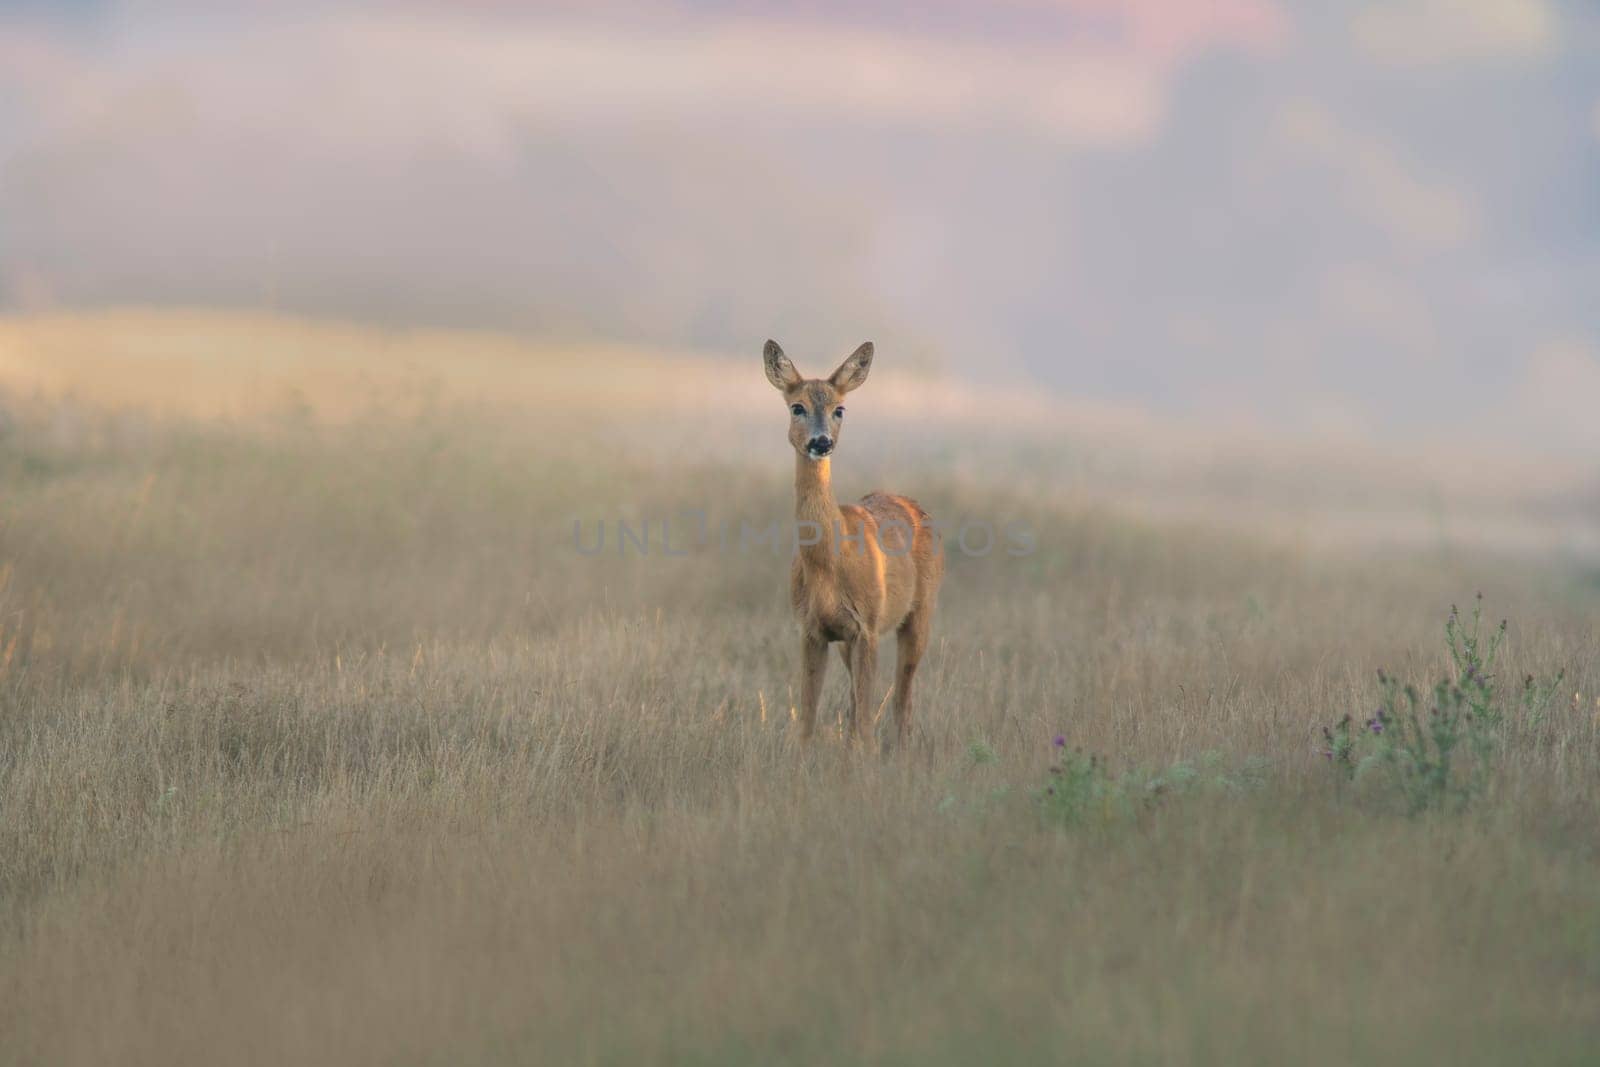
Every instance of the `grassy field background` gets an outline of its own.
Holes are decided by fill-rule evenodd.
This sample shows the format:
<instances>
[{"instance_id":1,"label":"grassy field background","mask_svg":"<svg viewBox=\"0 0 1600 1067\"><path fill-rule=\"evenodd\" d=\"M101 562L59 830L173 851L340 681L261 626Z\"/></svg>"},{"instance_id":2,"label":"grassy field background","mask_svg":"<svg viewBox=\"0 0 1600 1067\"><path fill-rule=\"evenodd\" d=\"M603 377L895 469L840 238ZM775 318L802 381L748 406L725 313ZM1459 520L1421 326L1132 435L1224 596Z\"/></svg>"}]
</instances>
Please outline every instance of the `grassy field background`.
<instances>
[{"instance_id":1,"label":"grassy field background","mask_svg":"<svg viewBox=\"0 0 1600 1067\"><path fill-rule=\"evenodd\" d=\"M576 552L572 523L659 520L700 508L713 523L785 519L793 491L782 411L751 352L744 361L231 316L132 312L0 322L0 1055L6 1062L239 1063L1590 1063L1600 1042L1600 564L1593 471L1454 447L1405 453L1183 424L993 385L978 391L894 371L891 352L855 401L835 471L843 499L880 487L915 495L938 517L1025 521L1038 537L1032 556L952 557L909 752L888 763L851 754L833 734L801 751L790 722L798 649L786 603L788 555L675 544L680 556ZM1371 714L1379 667L1425 686L1450 673L1442 622L1481 589L1493 618L1511 619L1500 676L1566 674L1544 716L1509 722L1491 780L1466 810L1399 815L1340 783L1323 756L1322 726ZM1062 825L1042 806L1057 735L1123 769L1180 770L1195 785ZM823 718L845 700L835 661Z\"/></svg>"}]
</instances>

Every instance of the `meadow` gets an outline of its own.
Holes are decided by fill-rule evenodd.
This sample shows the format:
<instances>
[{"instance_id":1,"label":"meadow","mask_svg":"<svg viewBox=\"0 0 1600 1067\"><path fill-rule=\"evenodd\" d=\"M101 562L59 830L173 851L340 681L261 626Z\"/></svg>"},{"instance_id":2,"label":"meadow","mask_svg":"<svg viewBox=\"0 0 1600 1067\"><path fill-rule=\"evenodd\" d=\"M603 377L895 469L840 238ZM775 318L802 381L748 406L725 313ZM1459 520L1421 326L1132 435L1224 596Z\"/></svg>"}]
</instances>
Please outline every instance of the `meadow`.
<instances>
[{"instance_id":1,"label":"meadow","mask_svg":"<svg viewBox=\"0 0 1600 1067\"><path fill-rule=\"evenodd\" d=\"M792 456L755 348L743 360L217 315L123 312L0 323L0 969L0 1061L15 1063L1082 1063L1086 1064L1593 1063L1600 1049L1600 556L1594 552L1596 489L1583 473L1462 449L1412 456L1237 437L1050 398L894 373L891 352L853 403L834 474L843 500L880 486L916 496L937 517L1025 521L1038 545L1028 556L952 554L909 749L886 761L848 749L833 728L802 749L791 721L799 649L787 606L787 553L676 542L677 554L576 550L573 527L706 513L712 523L784 519L791 509ZM1487 629L1509 618L1491 683L1506 705L1471 789L1414 809L1394 803L1381 765L1348 774L1322 733L1349 714L1359 734L1384 696L1379 669L1420 689L1464 683L1443 633L1453 603L1469 614L1482 592ZM846 695L835 659L822 714L833 725Z\"/></svg>"}]
</instances>

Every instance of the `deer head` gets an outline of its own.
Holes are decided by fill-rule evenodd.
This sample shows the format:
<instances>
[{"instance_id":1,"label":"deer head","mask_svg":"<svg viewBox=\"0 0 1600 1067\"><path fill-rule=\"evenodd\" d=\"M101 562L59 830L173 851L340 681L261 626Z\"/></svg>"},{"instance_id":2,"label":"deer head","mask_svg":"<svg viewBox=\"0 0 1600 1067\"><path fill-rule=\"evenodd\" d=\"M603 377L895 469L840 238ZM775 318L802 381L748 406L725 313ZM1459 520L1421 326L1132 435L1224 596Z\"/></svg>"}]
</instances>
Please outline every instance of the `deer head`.
<instances>
[{"instance_id":1,"label":"deer head","mask_svg":"<svg viewBox=\"0 0 1600 1067\"><path fill-rule=\"evenodd\" d=\"M819 461L830 455L837 445L842 428L845 410L842 401L844 395L863 384L868 376L874 352L872 342L862 343L827 379L804 379L776 342L768 339L764 347L763 357L767 379L784 395L790 414L788 438L796 452L812 461Z\"/></svg>"}]
</instances>

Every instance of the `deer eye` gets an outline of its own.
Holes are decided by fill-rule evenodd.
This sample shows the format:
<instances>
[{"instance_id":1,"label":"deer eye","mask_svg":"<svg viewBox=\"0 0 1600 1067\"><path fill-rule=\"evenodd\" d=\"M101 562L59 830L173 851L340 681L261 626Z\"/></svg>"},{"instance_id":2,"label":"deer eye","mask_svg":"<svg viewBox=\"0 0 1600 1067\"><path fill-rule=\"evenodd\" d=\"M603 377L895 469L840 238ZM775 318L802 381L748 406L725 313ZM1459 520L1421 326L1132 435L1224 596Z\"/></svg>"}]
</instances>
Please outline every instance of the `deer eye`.
<instances>
[{"instance_id":1,"label":"deer eye","mask_svg":"<svg viewBox=\"0 0 1600 1067\"><path fill-rule=\"evenodd\" d=\"M842 419L845 411L845 408L841 406L835 409L832 416L837 419Z\"/></svg>"},{"instance_id":2,"label":"deer eye","mask_svg":"<svg viewBox=\"0 0 1600 1067\"><path fill-rule=\"evenodd\" d=\"M806 414L806 410L803 405L798 403L791 405L790 409L793 415L798 417L802 417Z\"/></svg>"}]
</instances>

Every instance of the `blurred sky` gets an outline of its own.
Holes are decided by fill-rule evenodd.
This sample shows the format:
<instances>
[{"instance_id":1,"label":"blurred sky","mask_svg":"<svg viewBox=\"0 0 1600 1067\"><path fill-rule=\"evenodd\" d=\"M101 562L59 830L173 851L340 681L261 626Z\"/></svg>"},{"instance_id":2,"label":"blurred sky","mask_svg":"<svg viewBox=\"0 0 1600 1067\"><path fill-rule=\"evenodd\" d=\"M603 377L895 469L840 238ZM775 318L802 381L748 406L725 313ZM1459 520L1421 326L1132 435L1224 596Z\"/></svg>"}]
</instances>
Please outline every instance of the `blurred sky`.
<instances>
[{"instance_id":1,"label":"blurred sky","mask_svg":"<svg viewBox=\"0 0 1600 1067\"><path fill-rule=\"evenodd\" d=\"M65 3L0 4L0 304L13 311L136 302L260 307L398 323L463 324L754 353L771 334L809 371L871 336L887 358L940 365L958 375L1037 379L1077 395L1181 414L1392 440L1453 434L1540 449L1600 451L1600 5L1588 0L900 0L328 4Z\"/></svg>"}]
</instances>

